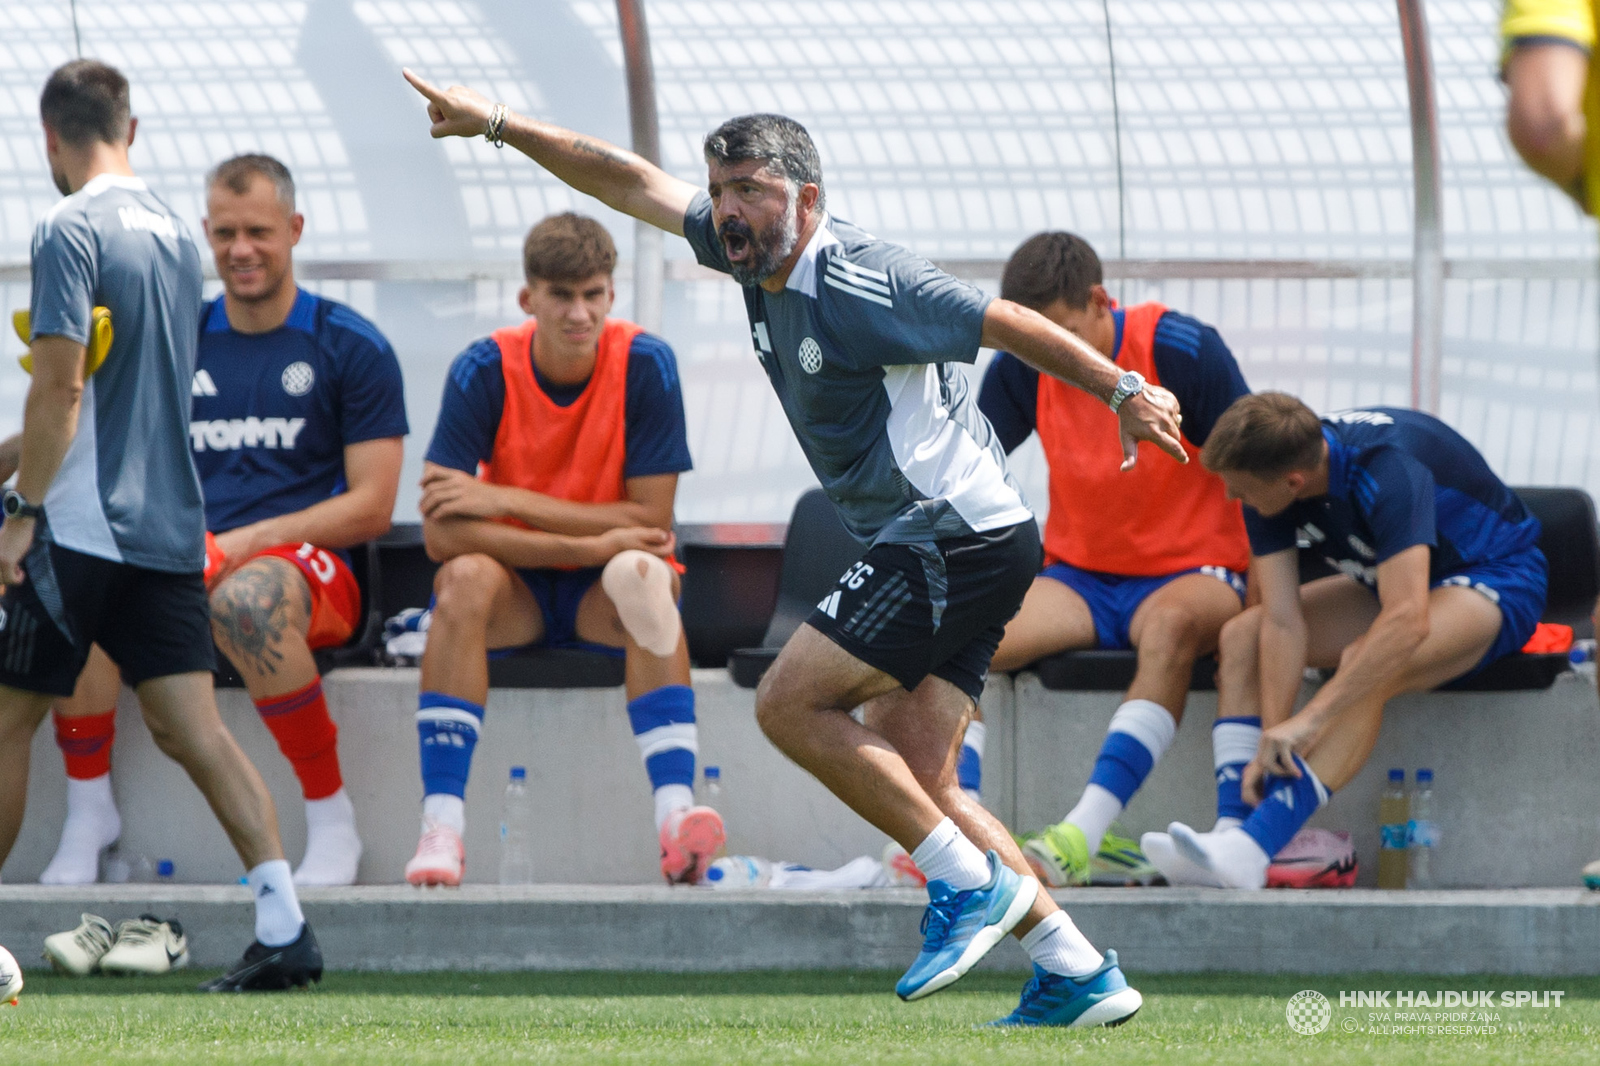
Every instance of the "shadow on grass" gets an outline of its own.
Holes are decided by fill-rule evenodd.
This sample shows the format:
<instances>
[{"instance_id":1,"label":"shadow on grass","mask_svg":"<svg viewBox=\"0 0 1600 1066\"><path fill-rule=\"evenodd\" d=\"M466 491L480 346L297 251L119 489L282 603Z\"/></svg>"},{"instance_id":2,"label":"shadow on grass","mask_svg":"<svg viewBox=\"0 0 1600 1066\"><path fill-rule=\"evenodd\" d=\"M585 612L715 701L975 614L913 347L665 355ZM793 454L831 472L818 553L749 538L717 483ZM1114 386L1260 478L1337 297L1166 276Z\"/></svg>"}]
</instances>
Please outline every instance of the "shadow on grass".
<instances>
[{"instance_id":1,"label":"shadow on grass","mask_svg":"<svg viewBox=\"0 0 1600 1066\"><path fill-rule=\"evenodd\" d=\"M329 972L318 989L306 994L370 995L374 996L567 997L595 998L704 996L890 996L899 973L847 971L761 971L720 974L611 973L604 972L384 973ZM1315 989L1333 998L1342 990L1563 990L1570 1000L1600 999L1600 977L1535 977L1511 975L1430 975L1375 973L1305 975L1214 973L1134 975L1130 979L1147 996L1271 997L1284 999L1303 989ZM72 995L105 996L194 994L197 984L218 971L189 970L153 978L68 977L37 970L27 972L27 995ZM951 993L1017 993L1026 974L981 971L968 974Z\"/></svg>"}]
</instances>

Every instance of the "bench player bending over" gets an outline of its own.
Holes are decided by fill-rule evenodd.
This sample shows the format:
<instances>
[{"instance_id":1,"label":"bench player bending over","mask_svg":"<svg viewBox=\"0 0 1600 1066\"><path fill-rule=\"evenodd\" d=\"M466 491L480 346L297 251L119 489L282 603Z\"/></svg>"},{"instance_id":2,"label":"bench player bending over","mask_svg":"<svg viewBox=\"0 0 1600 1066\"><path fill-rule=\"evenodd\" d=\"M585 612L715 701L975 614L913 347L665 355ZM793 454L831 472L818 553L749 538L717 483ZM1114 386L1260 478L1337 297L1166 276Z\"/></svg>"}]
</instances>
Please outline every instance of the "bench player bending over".
<instances>
[{"instance_id":1,"label":"bench player bending over","mask_svg":"<svg viewBox=\"0 0 1600 1066\"><path fill-rule=\"evenodd\" d=\"M1252 551L1251 572L1261 600L1224 626L1218 657L1219 717L1260 717L1263 729L1257 752L1242 772L1243 799L1257 806L1242 824L1200 834L1181 822L1142 838L1144 850L1172 883L1253 889L1265 886L1269 861L1330 796L1354 777L1374 748L1387 701L1402 693L1424 691L1479 671L1498 658L1521 650L1546 606L1547 564L1537 544L1541 527L1470 443L1441 421L1418 411L1376 407L1317 416L1300 400L1278 392L1240 398L1216 423L1201 455L1206 466L1220 475L1231 497L1243 501ZM1293 708L1307 665L1336 671L1298 713ZM1304 550L1343 572L1300 586L1298 556Z\"/></svg>"},{"instance_id":2,"label":"bench player bending over","mask_svg":"<svg viewBox=\"0 0 1600 1066\"><path fill-rule=\"evenodd\" d=\"M524 246L525 285L518 298L529 319L470 346L452 363L426 464L421 505L428 555L443 564L436 575L434 611L424 654L417 721L424 792L422 838L404 874L413 885L459 885L464 868L465 787L488 696L487 651L532 645L597 647L625 657L629 717L654 793L661 873L671 883L696 882L724 841L723 821L713 809L692 803L697 737L687 649L676 607L679 584L671 531L677 476L691 468L676 360L668 344L631 323L606 317L614 301L615 246L599 222L570 213L548 217L530 230Z\"/></svg>"}]
</instances>

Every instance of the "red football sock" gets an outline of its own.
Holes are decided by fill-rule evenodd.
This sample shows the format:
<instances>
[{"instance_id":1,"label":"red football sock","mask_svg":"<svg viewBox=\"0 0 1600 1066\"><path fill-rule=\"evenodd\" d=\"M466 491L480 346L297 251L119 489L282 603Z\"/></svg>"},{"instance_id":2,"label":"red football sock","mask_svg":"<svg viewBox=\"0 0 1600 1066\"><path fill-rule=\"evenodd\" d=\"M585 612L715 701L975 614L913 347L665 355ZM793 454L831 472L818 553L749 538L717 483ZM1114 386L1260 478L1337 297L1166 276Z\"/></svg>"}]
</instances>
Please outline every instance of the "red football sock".
<instances>
[{"instance_id":1,"label":"red football sock","mask_svg":"<svg viewBox=\"0 0 1600 1066\"><path fill-rule=\"evenodd\" d=\"M84 780L96 778L109 773L116 711L114 707L103 714L75 717L64 717L57 712L53 715L57 743L63 753L67 776L74 779Z\"/></svg>"},{"instance_id":2,"label":"red football sock","mask_svg":"<svg viewBox=\"0 0 1600 1066\"><path fill-rule=\"evenodd\" d=\"M325 799L342 788L342 778L336 749L337 729L328 712L320 680L318 677L302 689L254 702L264 723L277 740L280 749L292 764L307 800Z\"/></svg>"}]
</instances>

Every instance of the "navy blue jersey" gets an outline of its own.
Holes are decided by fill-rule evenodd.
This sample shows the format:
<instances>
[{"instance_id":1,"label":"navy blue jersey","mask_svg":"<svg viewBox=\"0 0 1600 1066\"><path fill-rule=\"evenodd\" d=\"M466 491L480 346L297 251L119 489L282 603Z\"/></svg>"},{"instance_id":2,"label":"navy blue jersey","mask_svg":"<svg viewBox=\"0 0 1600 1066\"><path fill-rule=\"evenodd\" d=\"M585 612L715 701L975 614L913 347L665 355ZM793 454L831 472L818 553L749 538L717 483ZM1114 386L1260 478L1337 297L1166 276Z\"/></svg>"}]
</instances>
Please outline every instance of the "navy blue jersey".
<instances>
[{"instance_id":1,"label":"navy blue jersey","mask_svg":"<svg viewBox=\"0 0 1600 1066\"><path fill-rule=\"evenodd\" d=\"M369 321L344 305L301 290L284 325L267 333L245 334L231 328L222 296L203 309L192 395L191 443L204 494L207 529L216 533L304 509L345 490L344 447L364 441L405 436L408 432L400 367L390 344Z\"/></svg>"},{"instance_id":2,"label":"navy blue jersey","mask_svg":"<svg viewBox=\"0 0 1600 1066\"><path fill-rule=\"evenodd\" d=\"M630 343L625 397L624 478L686 472L691 468L681 390L674 353L664 339L642 332ZM454 359L445 384L439 417L426 457L428 462L475 474L480 463L489 461L500 426L506 390L500 345L491 337L476 341ZM534 364L534 375L541 389L558 406L567 407L580 397L587 383L566 387L554 386L544 379Z\"/></svg>"},{"instance_id":3,"label":"navy blue jersey","mask_svg":"<svg viewBox=\"0 0 1600 1066\"><path fill-rule=\"evenodd\" d=\"M1418 544L1431 547L1430 582L1469 567L1503 559L1536 546L1542 529L1517 497L1492 471L1474 447L1446 424L1430 415L1408 409L1376 407L1332 413L1323 417L1323 433L1329 447L1329 489L1326 496L1296 502L1279 515L1265 518L1248 506L1243 509L1253 554L1263 556L1298 546L1325 559L1328 564L1375 587L1377 565Z\"/></svg>"},{"instance_id":4,"label":"navy blue jersey","mask_svg":"<svg viewBox=\"0 0 1600 1066\"><path fill-rule=\"evenodd\" d=\"M1215 422L1234 401L1250 391L1230 350L1214 328L1175 311L1168 311L1158 320L1153 341L1153 354L1160 385L1174 393L1182 409L1182 435L1197 448L1203 447ZM991 424L1008 454L1025 441L1036 428L1039 372L1008 352L998 352L986 370L978 405ZM1125 313L1120 307L1112 312L1116 329L1112 358L1115 363L1121 354Z\"/></svg>"}]
</instances>

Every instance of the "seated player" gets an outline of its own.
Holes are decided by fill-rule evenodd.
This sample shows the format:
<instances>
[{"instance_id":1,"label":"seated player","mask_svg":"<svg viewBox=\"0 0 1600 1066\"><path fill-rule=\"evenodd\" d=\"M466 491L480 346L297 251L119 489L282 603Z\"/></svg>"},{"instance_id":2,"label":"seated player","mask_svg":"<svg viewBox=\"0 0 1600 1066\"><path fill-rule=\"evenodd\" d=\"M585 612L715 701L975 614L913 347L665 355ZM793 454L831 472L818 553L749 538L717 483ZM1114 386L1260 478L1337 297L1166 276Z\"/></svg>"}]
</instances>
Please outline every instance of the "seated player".
<instances>
[{"instance_id":1,"label":"seated player","mask_svg":"<svg viewBox=\"0 0 1600 1066\"><path fill-rule=\"evenodd\" d=\"M1216 422L1201 458L1244 506L1252 553L1251 572L1261 600L1223 627L1219 657L1219 716L1260 716L1263 728L1259 749L1241 774L1244 799L1258 804L1241 825L1200 834L1182 823L1143 837L1145 852L1171 882L1242 888L1263 888L1269 860L1334 792L1353 778L1373 750L1388 699L1470 675L1527 643L1545 607L1548 566L1537 544L1541 527L1468 442L1436 418L1411 410L1376 407L1318 417L1298 399L1279 392L1241 398ZM1307 665L1336 671L1299 713L1293 707ZM1300 586L1298 557L1302 550L1343 572Z\"/></svg>"},{"instance_id":2,"label":"seated player","mask_svg":"<svg viewBox=\"0 0 1600 1066\"><path fill-rule=\"evenodd\" d=\"M1050 506L1044 537L1045 563L994 655L994 670L1017 670L1047 655L1078 648L1138 649L1138 673L1115 713L1085 791L1064 820L1027 839L1022 849L1037 872L1053 886L1152 879L1154 872L1133 843L1107 834L1110 826L1167 748L1182 717L1195 659L1214 650L1221 627L1241 610L1248 549L1240 505L1226 498L1221 480L1198 463L1143 462L1124 472L1113 413L1093 398L1033 369L1009 353L1000 352L987 369L979 402L1008 453L1037 431L1050 466ZM1184 448L1195 457L1219 415L1248 388L1229 349L1214 328L1153 302L1120 309L1103 288L1101 263L1089 244L1070 233L1048 232L1029 237L1013 254L1002 275L1001 296L1029 307L1077 334L1113 361L1172 391L1181 406Z\"/></svg>"},{"instance_id":3,"label":"seated player","mask_svg":"<svg viewBox=\"0 0 1600 1066\"><path fill-rule=\"evenodd\" d=\"M676 607L678 588L670 530L678 474L691 468L674 354L664 342L627 322L606 317L614 301L615 246L605 228L591 219L568 213L548 217L532 228L524 245L525 285L518 299L529 320L474 343L453 362L426 462L421 505L427 549L442 564L435 579L435 606L424 653L417 723L424 790L422 839L405 875L415 885L459 885L464 864L465 786L488 695L487 652L533 645L598 647L625 656L629 716L653 790L663 876L670 882L693 882L706 868L725 837L719 814L692 801L697 737L687 649Z\"/></svg>"},{"instance_id":4,"label":"seated player","mask_svg":"<svg viewBox=\"0 0 1600 1066\"><path fill-rule=\"evenodd\" d=\"M360 596L344 550L380 535L390 527L407 427L400 367L391 346L370 322L349 308L296 287L291 255L303 228L290 172L272 156L246 154L224 161L209 174L205 228L225 292L202 311L192 398L191 441L205 502L207 528L215 536L208 571L213 636L242 678L265 724L296 771L305 797L307 846L293 880L302 886L353 884L362 848L336 750L337 731L327 709L312 651L345 644L359 622ZM93 883L99 850L115 840L120 824L108 781L118 680L104 656L94 656L71 700L56 705L54 720L70 778L68 816L57 853L41 879L45 883Z\"/></svg>"}]
</instances>

